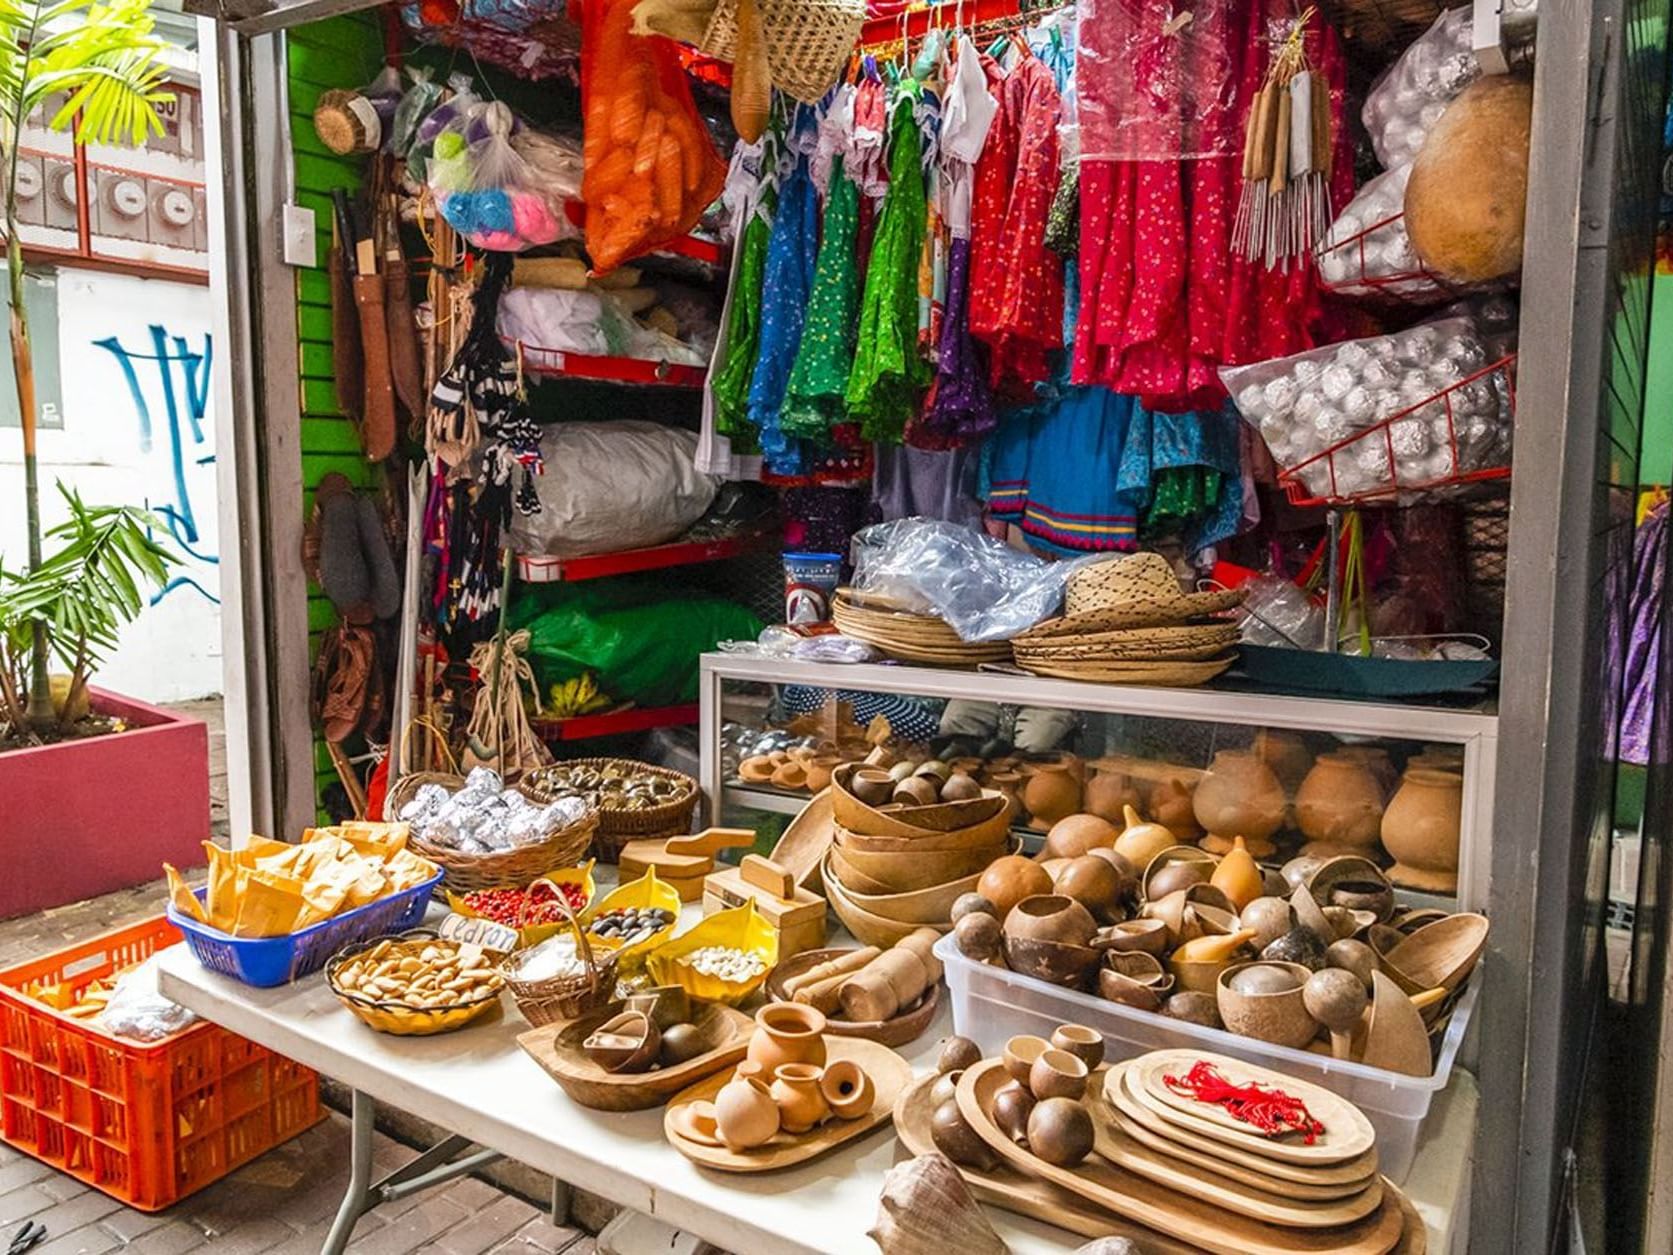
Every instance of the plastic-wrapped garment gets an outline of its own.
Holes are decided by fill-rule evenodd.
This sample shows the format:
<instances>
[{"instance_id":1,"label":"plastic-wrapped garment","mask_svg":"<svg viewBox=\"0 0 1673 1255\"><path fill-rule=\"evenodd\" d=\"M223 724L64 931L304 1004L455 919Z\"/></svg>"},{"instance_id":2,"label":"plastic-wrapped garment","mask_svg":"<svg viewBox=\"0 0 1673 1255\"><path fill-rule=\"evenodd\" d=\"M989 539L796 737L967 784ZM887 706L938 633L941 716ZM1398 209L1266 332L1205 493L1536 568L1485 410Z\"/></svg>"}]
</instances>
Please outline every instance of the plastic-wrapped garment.
<instances>
[{"instance_id":1,"label":"plastic-wrapped garment","mask_svg":"<svg viewBox=\"0 0 1673 1255\"><path fill-rule=\"evenodd\" d=\"M662 332L642 326L624 312L608 292L529 288L513 288L500 300L497 325L500 336L530 347L589 355L626 357L702 367L708 359L702 352Z\"/></svg>"},{"instance_id":2,"label":"plastic-wrapped garment","mask_svg":"<svg viewBox=\"0 0 1673 1255\"><path fill-rule=\"evenodd\" d=\"M582 89L585 147L584 199L586 206L585 238L592 264L602 273L690 231L722 189L727 171L696 108L674 44L664 37L632 34L632 11L637 0L582 0Z\"/></svg>"},{"instance_id":3,"label":"plastic-wrapped garment","mask_svg":"<svg viewBox=\"0 0 1673 1255\"><path fill-rule=\"evenodd\" d=\"M547 424L541 438L541 451L548 471L537 480L541 512L515 520L511 542L519 553L574 557L661 544L681 534L707 510L717 491L717 482L694 468L695 434L650 422L626 421L597 423L571 422Z\"/></svg>"},{"instance_id":4,"label":"plastic-wrapped garment","mask_svg":"<svg viewBox=\"0 0 1673 1255\"><path fill-rule=\"evenodd\" d=\"M844 392L852 365L860 291L856 251L859 209L859 188L845 175L841 155L836 156L832 164L814 280L797 353L780 413L780 425L788 435L828 443L832 426L845 420Z\"/></svg>"},{"instance_id":5,"label":"plastic-wrapped garment","mask_svg":"<svg viewBox=\"0 0 1673 1255\"><path fill-rule=\"evenodd\" d=\"M867 268L853 370L847 384L846 399L850 415L860 421L867 440L898 442L930 374L917 349L917 264L926 224L925 190L920 159L919 131L910 97L916 87L908 79L891 120L890 182Z\"/></svg>"},{"instance_id":6,"label":"plastic-wrapped garment","mask_svg":"<svg viewBox=\"0 0 1673 1255\"><path fill-rule=\"evenodd\" d=\"M965 641L1004 640L1059 612L1066 581L1084 561L1051 562L1017 551L977 529L925 518L907 518L866 528L854 537L855 587L888 596L906 608L943 617Z\"/></svg>"},{"instance_id":7,"label":"plastic-wrapped garment","mask_svg":"<svg viewBox=\"0 0 1673 1255\"><path fill-rule=\"evenodd\" d=\"M1031 53L1021 57L1000 88L1000 120L977 168L973 232L979 238L994 234L992 246L983 245L974 259L970 303L970 331L990 349L989 378L994 390L1025 397L1052 373L1048 353L1062 346L1063 298L1063 260L1045 247L1045 228L1059 178L1058 127L1062 102L1051 69Z\"/></svg>"},{"instance_id":8,"label":"plastic-wrapped garment","mask_svg":"<svg viewBox=\"0 0 1673 1255\"><path fill-rule=\"evenodd\" d=\"M748 419L756 427L766 470L781 475L799 475L805 466L801 445L780 427L781 408L800 344L817 261L818 239L818 207L805 152L796 156L790 174L782 182L763 274L760 331L748 402Z\"/></svg>"},{"instance_id":9,"label":"plastic-wrapped garment","mask_svg":"<svg viewBox=\"0 0 1673 1255\"><path fill-rule=\"evenodd\" d=\"M1406 48L1399 58L1381 74L1366 96L1361 117L1379 161L1389 170L1415 159L1430 128L1437 122L1448 104L1482 73L1473 49L1473 11L1468 5L1443 11L1426 32Z\"/></svg>"}]
</instances>

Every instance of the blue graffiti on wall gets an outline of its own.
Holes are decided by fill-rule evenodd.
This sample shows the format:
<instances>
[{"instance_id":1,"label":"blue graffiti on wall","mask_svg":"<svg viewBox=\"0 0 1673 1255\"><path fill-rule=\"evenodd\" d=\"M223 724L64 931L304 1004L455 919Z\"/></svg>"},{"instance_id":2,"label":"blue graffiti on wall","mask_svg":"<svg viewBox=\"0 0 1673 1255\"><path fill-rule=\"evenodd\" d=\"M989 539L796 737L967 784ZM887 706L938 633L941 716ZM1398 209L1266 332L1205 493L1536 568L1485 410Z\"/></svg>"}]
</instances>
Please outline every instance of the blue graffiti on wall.
<instances>
[{"instance_id":1,"label":"blue graffiti on wall","mask_svg":"<svg viewBox=\"0 0 1673 1255\"><path fill-rule=\"evenodd\" d=\"M177 547L190 557L211 565L218 565L218 556L200 551L196 515L186 477L189 438L191 446L201 448L206 442L204 423L210 392L212 344L210 333L203 333L201 353L193 350L185 336L170 336L163 325L150 325L151 354L127 349L116 336L92 342L114 355L130 390L140 430L141 449L148 454L154 447L153 418L136 362L155 362L167 428L168 453L171 463L173 502L152 507L166 521ZM151 599L153 605L178 588L190 587L214 604L220 599L189 575L176 576ZM213 453L191 457L194 465L208 465L215 461ZM176 363L179 367L180 391L176 388Z\"/></svg>"}]
</instances>

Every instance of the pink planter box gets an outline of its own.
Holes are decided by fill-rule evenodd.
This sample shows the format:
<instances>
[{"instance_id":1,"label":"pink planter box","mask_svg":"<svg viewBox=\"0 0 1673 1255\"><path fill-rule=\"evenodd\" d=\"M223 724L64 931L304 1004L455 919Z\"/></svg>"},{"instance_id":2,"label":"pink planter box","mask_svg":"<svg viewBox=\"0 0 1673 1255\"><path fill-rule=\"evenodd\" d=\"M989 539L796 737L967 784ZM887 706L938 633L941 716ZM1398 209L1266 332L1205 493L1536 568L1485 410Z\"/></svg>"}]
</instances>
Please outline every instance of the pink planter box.
<instances>
[{"instance_id":1,"label":"pink planter box","mask_svg":"<svg viewBox=\"0 0 1673 1255\"><path fill-rule=\"evenodd\" d=\"M156 879L165 860L185 869L205 862L201 843L211 835L207 729L205 723L95 688L90 700L95 710L127 720L128 732L0 754L0 848L6 852L6 874L0 878L0 918L40 911Z\"/></svg>"}]
</instances>

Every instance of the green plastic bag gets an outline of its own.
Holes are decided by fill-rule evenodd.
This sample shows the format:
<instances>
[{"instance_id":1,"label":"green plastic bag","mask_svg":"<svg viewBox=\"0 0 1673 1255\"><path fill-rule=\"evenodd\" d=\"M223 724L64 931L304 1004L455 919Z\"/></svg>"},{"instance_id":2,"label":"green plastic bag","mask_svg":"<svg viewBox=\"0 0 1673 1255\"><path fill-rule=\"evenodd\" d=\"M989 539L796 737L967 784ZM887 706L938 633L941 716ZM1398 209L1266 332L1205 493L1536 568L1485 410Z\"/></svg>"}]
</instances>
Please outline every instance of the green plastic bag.
<instances>
[{"instance_id":1,"label":"green plastic bag","mask_svg":"<svg viewBox=\"0 0 1673 1255\"><path fill-rule=\"evenodd\" d=\"M639 576L597 581L524 585L512 599L510 628L531 631L530 659L543 694L556 684L591 670L605 693L644 706L665 706L698 700L698 658L724 640L755 640L763 625L747 608L703 590L673 587L664 579Z\"/></svg>"}]
</instances>

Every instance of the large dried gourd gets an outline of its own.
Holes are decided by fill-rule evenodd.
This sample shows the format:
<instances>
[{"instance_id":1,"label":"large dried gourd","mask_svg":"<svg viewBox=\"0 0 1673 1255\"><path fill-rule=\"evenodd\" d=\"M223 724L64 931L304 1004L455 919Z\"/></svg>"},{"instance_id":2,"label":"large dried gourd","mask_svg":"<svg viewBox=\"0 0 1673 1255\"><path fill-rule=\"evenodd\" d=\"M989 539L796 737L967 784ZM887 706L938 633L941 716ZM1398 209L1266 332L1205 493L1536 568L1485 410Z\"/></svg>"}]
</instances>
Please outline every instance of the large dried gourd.
<instances>
[{"instance_id":1,"label":"large dried gourd","mask_svg":"<svg viewBox=\"0 0 1673 1255\"><path fill-rule=\"evenodd\" d=\"M759 10L755 0L737 0L737 26L730 107L731 120L741 139L748 143L757 141L767 128L770 111L771 78Z\"/></svg>"},{"instance_id":2,"label":"large dried gourd","mask_svg":"<svg viewBox=\"0 0 1673 1255\"><path fill-rule=\"evenodd\" d=\"M1521 265L1527 192L1532 90L1530 83L1507 75L1480 78L1453 101L1428 133L1414 163L1404 196L1404 224L1414 250L1427 268L1445 280L1461 283L1485 282L1515 274Z\"/></svg>"}]
</instances>

